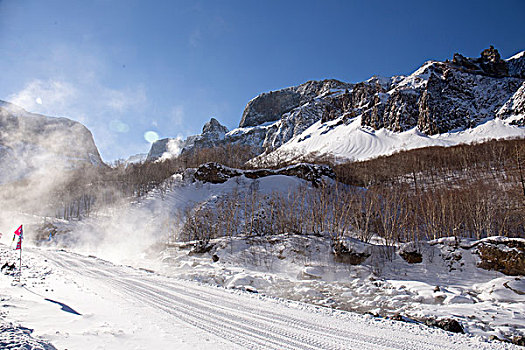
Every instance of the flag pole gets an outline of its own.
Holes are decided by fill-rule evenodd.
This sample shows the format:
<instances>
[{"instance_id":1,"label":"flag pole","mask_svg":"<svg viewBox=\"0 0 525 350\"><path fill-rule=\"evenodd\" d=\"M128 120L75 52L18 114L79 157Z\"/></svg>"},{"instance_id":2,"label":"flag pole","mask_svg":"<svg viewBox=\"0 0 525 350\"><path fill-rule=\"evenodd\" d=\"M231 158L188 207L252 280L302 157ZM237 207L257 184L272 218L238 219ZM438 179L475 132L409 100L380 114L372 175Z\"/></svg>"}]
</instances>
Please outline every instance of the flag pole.
<instances>
[{"instance_id":1,"label":"flag pole","mask_svg":"<svg viewBox=\"0 0 525 350\"><path fill-rule=\"evenodd\" d=\"M23 225L21 225L20 228L21 228L19 238L20 251L19 258L19 282L21 282L21 278L22 262L22 248L23 230Z\"/></svg>"},{"instance_id":2,"label":"flag pole","mask_svg":"<svg viewBox=\"0 0 525 350\"><path fill-rule=\"evenodd\" d=\"M22 244L20 248L19 265L19 282L21 281L21 277L22 261ZM22 240L22 237L20 237L20 240Z\"/></svg>"},{"instance_id":3,"label":"flag pole","mask_svg":"<svg viewBox=\"0 0 525 350\"><path fill-rule=\"evenodd\" d=\"M23 225L19 225L21 226L16 230L15 231L15 236L13 237L19 236L19 240L16 247L16 250L20 250L19 261L19 283L21 279L22 259L22 250L23 230Z\"/></svg>"}]
</instances>

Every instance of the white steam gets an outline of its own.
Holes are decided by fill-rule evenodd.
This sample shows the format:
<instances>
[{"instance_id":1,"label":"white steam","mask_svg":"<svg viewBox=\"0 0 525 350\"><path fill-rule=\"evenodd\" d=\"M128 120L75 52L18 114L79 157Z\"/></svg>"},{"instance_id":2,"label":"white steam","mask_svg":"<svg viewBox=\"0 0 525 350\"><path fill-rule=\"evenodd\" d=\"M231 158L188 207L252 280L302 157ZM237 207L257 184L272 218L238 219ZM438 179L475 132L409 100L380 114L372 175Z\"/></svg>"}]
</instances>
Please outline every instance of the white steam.
<instances>
[{"instance_id":1,"label":"white steam","mask_svg":"<svg viewBox=\"0 0 525 350\"><path fill-rule=\"evenodd\" d=\"M179 156L182 151L184 140L180 136L174 139L169 139L167 145L167 151L162 154L162 156L156 161L161 162L170 159L172 159L178 156Z\"/></svg>"}]
</instances>

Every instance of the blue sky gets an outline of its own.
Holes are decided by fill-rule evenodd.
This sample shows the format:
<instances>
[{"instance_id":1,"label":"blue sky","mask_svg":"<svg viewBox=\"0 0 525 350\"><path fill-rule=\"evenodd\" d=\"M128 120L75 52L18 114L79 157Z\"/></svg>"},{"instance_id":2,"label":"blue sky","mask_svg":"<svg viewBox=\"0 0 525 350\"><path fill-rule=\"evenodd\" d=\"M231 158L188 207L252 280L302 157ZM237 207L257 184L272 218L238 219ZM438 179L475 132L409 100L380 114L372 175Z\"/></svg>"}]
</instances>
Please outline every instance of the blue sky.
<instances>
[{"instance_id":1,"label":"blue sky","mask_svg":"<svg viewBox=\"0 0 525 350\"><path fill-rule=\"evenodd\" d=\"M150 150L143 134L152 130L162 137L184 137L199 132L206 121L214 117L231 129L237 126L246 103L260 93L302 83L308 80L334 78L350 82L362 81L375 74L387 76L411 73L426 60L451 58L454 52L475 57L492 43L505 58L525 49L525 1L289 1L285 0L199 1L94 0L90 1L58 0L0 0L0 99L14 102L31 111L53 116L65 116L83 123L91 130L104 160L109 161Z\"/></svg>"}]
</instances>

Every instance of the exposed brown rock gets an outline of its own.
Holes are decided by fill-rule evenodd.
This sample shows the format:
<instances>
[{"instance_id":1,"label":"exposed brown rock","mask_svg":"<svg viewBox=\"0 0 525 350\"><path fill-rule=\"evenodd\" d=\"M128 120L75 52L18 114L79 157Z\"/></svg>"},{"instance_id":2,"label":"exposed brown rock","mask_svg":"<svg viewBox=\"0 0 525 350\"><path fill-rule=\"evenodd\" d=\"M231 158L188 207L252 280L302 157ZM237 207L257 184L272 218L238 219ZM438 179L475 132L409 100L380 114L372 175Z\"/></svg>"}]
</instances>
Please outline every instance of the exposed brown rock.
<instances>
[{"instance_id":1,"label":"exposed brown rock","mask_svg":"<svg viewBox=\"0 0 525 350\"><path fill-rule=\"evenodd\" d=\"M488 270L494 270L499 271L507 275L525 275L525 244L523 241L515 240L510 240L503 242L483 241L477 245L476 252L480 257L481 261L478 265L478 267Z\"/></svg>"},{"instance_id":2,"label":"exposed brown rock","mask_svg":"<svg viewBox=\"0 0 525 350\"><path fill-rule=\"evenodd\" d=\"M248 178L255 179L272 175L280 175L293 176L312 182L312 184L317 185L321 182L323 177L335 178L335 172L328 166L302 163L275 170L269 169L246 170L242 170L230 168L218 163L213 162L207 163L199 167L194 174L195 179L203 182L218 183L222 183L233 177L244 175Z\"/></svg>"},{"instance_id":3,"label":"exposed brown rock","mask_svg":"<svg viewBox=\"0 0 525 350\"><path fill-rule=\"evenodd\" d=\"M352 265L359 265L363 263L370 255L369 253L363 252L360 253L348 248L347 246L340 242L335 242L332 247L332 251L334 255L334 259L336 262L349 264Z\"/></svg>"},{"instance_id":4,"label":"exposed brown rock","mask_svg":"<svg viewBox=\"0 0 525 350\"><path fill-rule=\"evenodd\" d=\"M460 323L454 319L446 318L438 320L430 318L423 320L424 322L427 326L436 327L440 328L446 331L457 333L464 333L464 330Z\"/></svg>"},{"instance_id":5,"label":"exposed brown rock","mask_svg":"<svg viewBox=\"0 0 525 350\"><path fill-rule=\"evenodd\" d=\"M406 251L402 251L401 253L400 251L400 256L406 261L411 264L420 263L422 262L422 254L416 251L412 251L408 252Z\"/></svg>"}]
</instances>

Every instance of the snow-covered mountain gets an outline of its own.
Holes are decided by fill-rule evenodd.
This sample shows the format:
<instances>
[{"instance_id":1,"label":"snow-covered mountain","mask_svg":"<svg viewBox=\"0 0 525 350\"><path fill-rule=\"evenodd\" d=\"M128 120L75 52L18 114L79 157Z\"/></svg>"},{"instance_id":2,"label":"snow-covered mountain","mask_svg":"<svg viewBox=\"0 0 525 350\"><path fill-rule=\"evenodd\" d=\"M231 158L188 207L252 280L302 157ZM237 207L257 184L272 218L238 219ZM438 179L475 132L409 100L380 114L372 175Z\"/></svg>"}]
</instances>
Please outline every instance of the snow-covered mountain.
<instances>
[{"instance_id":1,"label":"snow-covered mountain","mask_svg":"<svg viewBox=\"0 0 525 350\"><path fill-rule=\"evenodd\" d=\"M75 121L65 118L55 118L28 112L21 108L8 102L0 101L0 184L23 178L37 171L41 172L45 169L70 169L85 164L89 164L97 166L104 164L100 156L90 131L83 125Z\"/></svg>"},{"instance_id":2,"label":"snow-covered mountain","mask_svg":"<svg viewBox=\"0 0 525 350\"><path fill-rule=\"evenodd\" d=\"M394 152L399 150L436 145L451 145L494 138L525 137L525 67L525 51L503 61L497 50L491 47L482 52L479 58L468 58L456 53L452 59L444 62L428 61L411 75L386 78L375 76L364 82L354 84L341 82L336 80L310 81L297 86L261 94L249 102L244 111L239 127L229 132L214 119L207 124L220 129L220 133L204 131L201 135L190 136L187 140L175 139L163 139L153 145L147 160L173 156L198 147L207 147L228 144L250 145L260 154L259 159L268 161L274 155L278 160L299 158L307 154L331 155L341 159L364 159Z\"/></svg>"}]
</instances>

